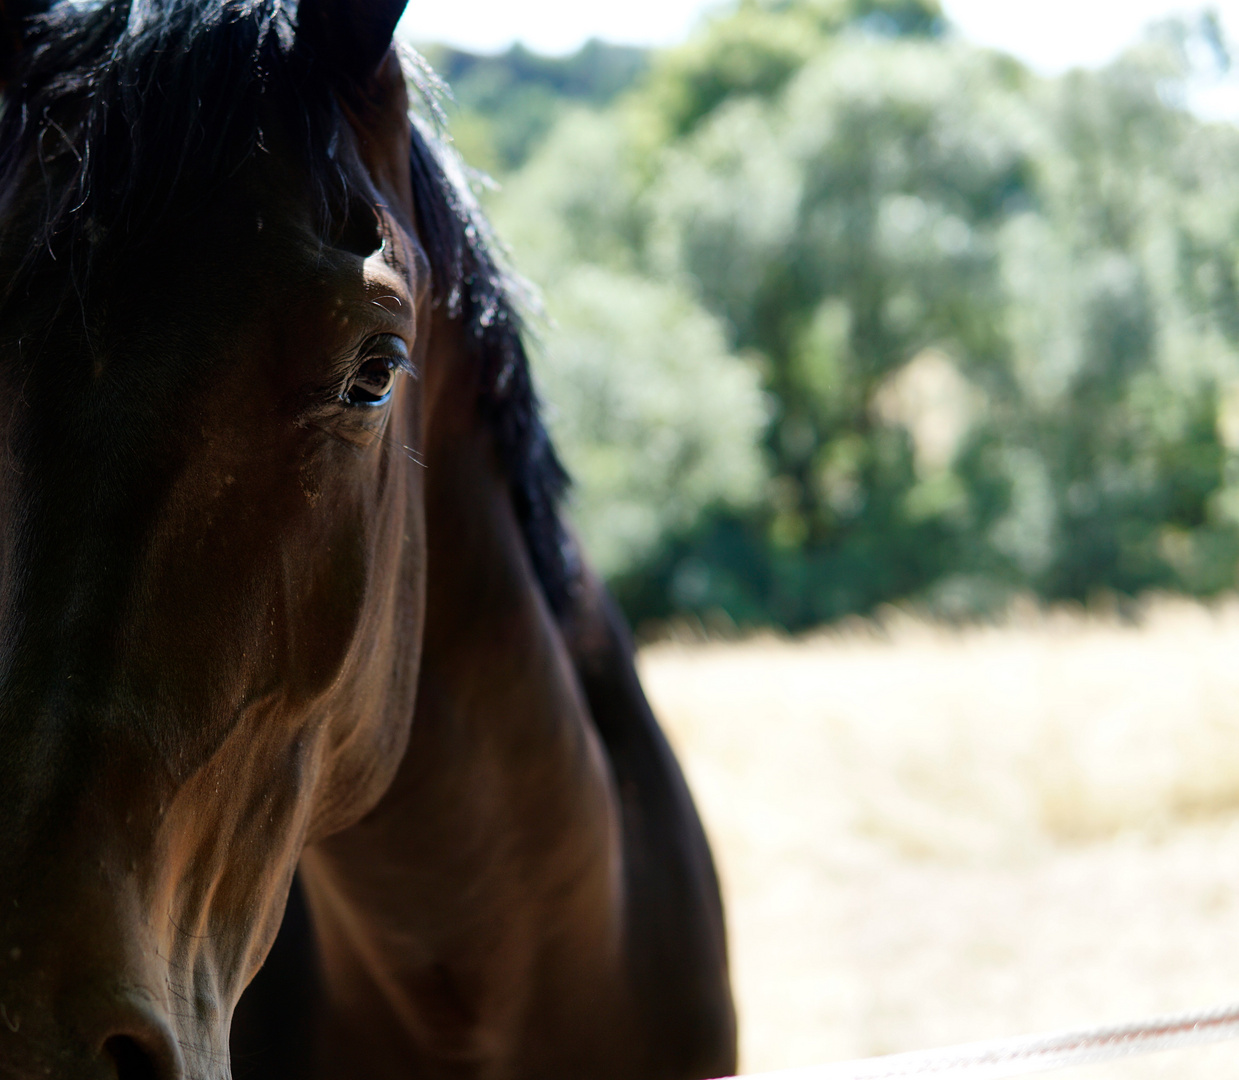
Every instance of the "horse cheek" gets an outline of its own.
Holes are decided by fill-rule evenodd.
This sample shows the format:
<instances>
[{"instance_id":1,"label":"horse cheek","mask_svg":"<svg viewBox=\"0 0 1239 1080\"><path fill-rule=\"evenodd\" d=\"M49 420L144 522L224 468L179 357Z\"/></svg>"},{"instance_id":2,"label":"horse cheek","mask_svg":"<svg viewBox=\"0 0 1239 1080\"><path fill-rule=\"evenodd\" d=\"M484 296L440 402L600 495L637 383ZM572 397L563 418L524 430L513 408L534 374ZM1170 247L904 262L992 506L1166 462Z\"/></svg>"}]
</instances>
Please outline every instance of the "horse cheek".
<instances>
[{"instance_id":1,"label":"horse cheek","mask_svg":"<svg viewBox=\"0 0 1239 1080\"><path fill-rule=\"evenodd\" d=\"M290 558L302 565L288 576L290 593L285 603L289 614L287 666L284 682L286 699L292 707L303 706L326 695L343 674L362 621L365 601L367 570L362 544L355 537L335 535L325 551L310 553L295 552Z\"/></svg>"},{"instance_id":2,"label":"horse cheek","mask_svg":"<svg viewBox=\"0 0 1239 1080\"><path fill-rule=\"evenodd\" d=\"M370 810L388 789L407 747L417 692L425 602L425 524L419 484L404 479L395 486L399 494L381 512L365 552L365 605L359 610L340 675L320 703L323 719L329 726L325 743L328 748L311 834L321 837L349 826Z\"/></svg>"}]
</instances>

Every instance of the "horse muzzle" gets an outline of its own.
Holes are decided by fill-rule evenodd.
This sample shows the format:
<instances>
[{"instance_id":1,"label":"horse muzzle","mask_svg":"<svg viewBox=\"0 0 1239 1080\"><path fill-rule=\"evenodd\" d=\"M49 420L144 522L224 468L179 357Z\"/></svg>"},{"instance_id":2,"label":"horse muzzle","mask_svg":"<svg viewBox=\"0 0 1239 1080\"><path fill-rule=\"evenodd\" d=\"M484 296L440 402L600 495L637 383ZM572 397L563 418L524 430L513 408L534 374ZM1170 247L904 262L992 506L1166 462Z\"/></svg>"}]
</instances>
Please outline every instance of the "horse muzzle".
<instances>
[{"instance_id":1,"label":"horse muzzle","mask_svg":"<svg viewBox=\"0 0 1239 1080\"><path fill-rule=\"evenodd\" d=\"M108 903L98 890L83 889L66 893L72 900L58 900L43 890L5 898L6 911L0 914L0 1080L205 1080L224 1080L228 1077L227 1010L218 1008L212 992L214 982L204 958L177 952L176 943L152 932L147 915L133 903ZM110 899L123 900L127 890L119 889Z\"/></svg>"},{"instance_id":2,"label":"horse muzzle","mask_svg":"<svg viewBox=\"0 0 1239 1080\"><path fill-rule=\"evenodd\" d=\"M0 998L0 1079L5 1080L185 1080L188 1074L184 1055L170 1016L154 1001L154 996L139 989L103 989L97 986L48 1001L38 990L42 980L36 974L23 994L23 978L12 978L12 969L21 965L10 956ZM227 1076L226 1068L216 1074Z\"/></svg>"}]
</instances>

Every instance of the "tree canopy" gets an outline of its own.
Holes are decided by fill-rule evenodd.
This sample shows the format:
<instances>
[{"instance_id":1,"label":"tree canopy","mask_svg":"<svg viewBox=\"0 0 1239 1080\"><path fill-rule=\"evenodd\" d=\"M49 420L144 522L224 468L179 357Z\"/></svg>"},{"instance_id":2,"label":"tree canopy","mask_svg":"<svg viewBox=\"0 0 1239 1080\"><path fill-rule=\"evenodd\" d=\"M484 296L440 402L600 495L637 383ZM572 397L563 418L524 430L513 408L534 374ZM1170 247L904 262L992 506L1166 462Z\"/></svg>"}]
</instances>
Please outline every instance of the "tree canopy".
<instances>
[{"instance_id":1,"label":"tree canopy","mask_svg":"<svg viewBox=\"0 0 1239 1080\"><path fill-rule=\"evenodd\" d=\"M747 0L707 24L688 44L632 65L627 89L565 103L489 201L518 265L544 287L549 318L540 370L568 461L577 475L579 528L635 617L722 611L737 621L800 627L911 597L944 612L982 612L1020 589L1057 599L1168 588L1206 595L1235 586L1239 541L1239 130L1198 120L1183 105L1202 56L1224 57L1215 22L1164 24L1110 68L1044 80L1007 57L959 41L932 0Z\"/></svg>"}]
</instances>

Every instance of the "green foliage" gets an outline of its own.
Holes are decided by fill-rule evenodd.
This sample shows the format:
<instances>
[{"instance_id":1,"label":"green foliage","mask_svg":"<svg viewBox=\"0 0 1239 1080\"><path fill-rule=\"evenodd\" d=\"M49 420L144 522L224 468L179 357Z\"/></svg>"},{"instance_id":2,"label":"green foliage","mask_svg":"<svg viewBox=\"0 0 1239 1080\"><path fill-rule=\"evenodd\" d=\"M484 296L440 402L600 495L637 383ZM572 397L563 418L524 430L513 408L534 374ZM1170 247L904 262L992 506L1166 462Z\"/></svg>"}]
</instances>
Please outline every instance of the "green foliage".
<instances>
[{"instance_id":1,"label":"green foliage","mask_svg":"<svg viewBox=\"0 0 1239 1080\"><path fill-rule=\"evenodd\" d=\"M492 203L519 263L545 284L553 318L541 374L569 463L578 474L581 529L634 616L722 610L736 620L798 627L915 596L946 612L978 612L1025 588L1054 599L1159 588L1208 594L1236 586L1239 539L1239 130L1200 122L1179 106L1193 73L1188 57L1211 54L1225 64L1215 24L1166 24L1110 69L1040 80L1009 59L951 39L936 4L922 0L749 0L707 26L687 45L664 55L605 111L563 108L547 137Z\"/></svg>"},{"instance_id":2,"label":"green foliage","mask_svg":"<svg viewBox=\"0 0 1239 1080\"><path fill-rule=\"evenodd\" d=\"M791 76L822 46L824 27L815 12L800 7L786 13L751 3L743 5L733 18L713 23L701 38L665 57L656 70L651 89L661 118L673 138L692 130L721 103L736 95L772 96L781 90Z\"/></svg>"},{"instance_id":3,"label":"green foliage","mask_svg":"<svg viewBox=\"0 0 1239 1080\"><path fill-rule=\"evenodd\" d=\"M729 353L722 326L680 289L607 269L587 266L550 283L546 297L555 322L546 337L547 354L555 359L542 366L542 388L554 407L550 416L558 446L576 473L589 479L574 492L573 516L599 572L615 576L658 555L664 538L689 531L706 509L723 505L746 508L757 500L763 475L759 445L767 413L754 366Z\"/></svg>"},{"instance_id":4,"label":"green foliage","mask_svg":"<svg viewBox=\"0 0 1239 1080\"><path fill-rule=\"evenodd\" d=\"M537 55L517 43L500 55L478 55L442 46L427 46L426 57L451 88L452 131L464 154L473 165L498 175L520 165L550 130L567 105L605 106L631 85L647 66L647 52L641 48L611 45L592 39L575 53L561 58Z\"/></svg>"},{"instance_id":5,"label":"green foliage","mask_svg":"<svg viewBox=\"0 0 1239 1080\"><path fill-rule=\"evenodd\" d=\"M582 109L568 113L533 160L511 179L492 209L495 224L544 291L547 312L538 371L557 443L571 470L583 481L576 486L572 515L594 562L607 576L617 576L657 558L666 539L690 530L705 511L723 507L751 509L759 500L764 474L761 443L769 412L756 363L731 351L724 322L704 310L686 286L644 275L631 257L643 220L631 197L639 182L621 129Z\"/></svg>"},{"instance_id":6,"label":"green foliage","mask_svg":"<svg viewBox=\"0 0 1239 1080\"><path fill-rule=\"evenodd\" d=\"M940 36L946 24L936 0L822 0L806 3L744 0L732 16L712 22L695 41L660 58L647 91L656 111L672 138L685 135L726 100L748 95L771 99L809 59L826 49L832 38L849 29L887 37Z\"/></svg>"}]
</instances>

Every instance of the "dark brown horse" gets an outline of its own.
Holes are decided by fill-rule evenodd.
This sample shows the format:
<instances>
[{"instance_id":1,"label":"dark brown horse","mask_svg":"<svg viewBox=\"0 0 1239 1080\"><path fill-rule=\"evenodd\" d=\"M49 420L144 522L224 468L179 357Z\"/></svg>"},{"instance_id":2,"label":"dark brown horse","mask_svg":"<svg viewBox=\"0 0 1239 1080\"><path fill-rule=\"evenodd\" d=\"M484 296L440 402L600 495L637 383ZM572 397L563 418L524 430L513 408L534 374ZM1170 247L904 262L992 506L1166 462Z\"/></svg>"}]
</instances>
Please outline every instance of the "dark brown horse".
<instances>
[{"instance_id":1,"label":"dark brown horse","mask_svg":"<svg viewBox=\"0 0 1239 1080\"><path fill-rule=\"evenodd\" d=\"M388 45L402 0L231 0L106 0L27 10L7 0L0 35L0 807L0 1077L6 1080L289 1078L607 1078L686 1080L733 1071L734 1035L720 905L709 853L684 783L641 693L624 624L598 582L580 566L557 511L564 478L539 419L514 304L448 157L408 114L404 75Z\"/></svg>"}]
</instances>

